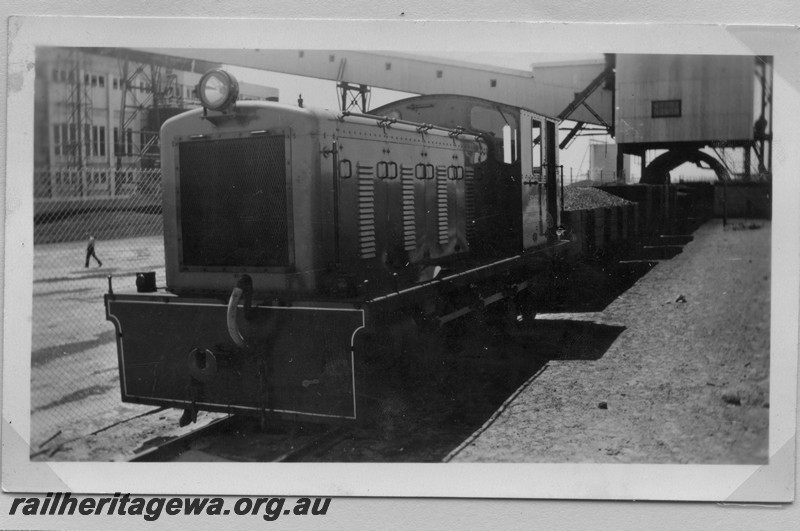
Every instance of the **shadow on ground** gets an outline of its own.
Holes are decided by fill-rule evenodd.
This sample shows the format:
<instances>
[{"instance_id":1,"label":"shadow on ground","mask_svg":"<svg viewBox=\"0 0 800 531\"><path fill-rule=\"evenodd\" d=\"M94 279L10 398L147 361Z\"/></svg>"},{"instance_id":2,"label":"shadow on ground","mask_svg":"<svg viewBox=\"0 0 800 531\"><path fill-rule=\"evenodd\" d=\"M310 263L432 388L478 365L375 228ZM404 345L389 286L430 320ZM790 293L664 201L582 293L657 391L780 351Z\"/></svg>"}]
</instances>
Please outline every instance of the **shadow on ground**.
<instances>
[{"instance_id":1,"label":"shadow on ground","mask_svg":"<svg viewBox=\"0 0 800 531\"><path fill-rule=\"evenodd\" d=\"M599 360L625 328L582 321L540 320L521 326L511 333L503 333L491 327L477 326L471 319L465 319L448 329L441 355L436 361L416 371L411 369L403 384L390 386L383 403L383 409L375 426L356 429L351 437L317 460L332 462L441 462L445 456L478 429L522 386L544 368L550 360Z\"/></svg>"},{"instance_id":2,"label":"shadow on ground","mask_svg":"<svg viewBox=\"0 0 800 531\"><path fill-rule=\"evenodd\" d=\"M572 263L562 262L554 264L550 275L537 291L537 313L554 313L601 312L612 302L631 287L662 260L669 260L680 254L684 245L694 240L692 235L671 235L647 237L640 245L631 247L616 255Z\"/></svg>"},{"instance_id":3,"label":"shadow on ground","mask_svg":"<svg viewBox=\"0 0 800 531\"><path fill-rule=\"evenodd\" d=\"M82 353L87 350L115 342L115 332L111 330L96 334L93 339L62 344L33 350L31 354L31 359L32 367L38 367L63 357L66 357Z\"/></svg>"}]
</instances>

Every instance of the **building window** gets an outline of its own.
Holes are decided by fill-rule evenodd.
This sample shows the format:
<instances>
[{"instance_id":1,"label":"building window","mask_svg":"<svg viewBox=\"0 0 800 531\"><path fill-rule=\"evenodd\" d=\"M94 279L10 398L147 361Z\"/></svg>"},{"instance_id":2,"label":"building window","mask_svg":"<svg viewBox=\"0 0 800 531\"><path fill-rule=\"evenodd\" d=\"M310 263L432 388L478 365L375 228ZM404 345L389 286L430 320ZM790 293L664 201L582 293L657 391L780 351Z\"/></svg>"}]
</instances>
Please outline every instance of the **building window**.
<instances>
[{"instance_id":1,"label":"building window","mask_svg":"<svg viewBox=\"0 0 800 531\"><path fill-rule=\"evenodd\" d=\"M120 138L119 129L118 127L114 127L113 131L114 153L115 156L130 156L134 154L133 141L133 134L131 129L124 129L124 138Z\"/></svg>"},{"instance_id":2,"label":"building window","mask_svg":"<svg viewBox=\"0 0 800 531\"><path fill-rule=\"evenodd\" d=\"M391 66L392 66L391 62L387 62L386 64L385 62L385 70L387 70L387 71L391 70Z\"/></svg>"},{"instance_id":3,"label":"building window","mask_svg":"<svg viewBox=\"0 0 800 531\"><path fill-rule=\"evenodd\" d=\"M83 139L83 155L88 157L91 152L91 125L87 124L84 124Z\"/></svg>"},{"instance_id":4,"label":"building window","mask_svg":"<svg viewBox=\"0 0 800 531\"><path fill-rule=\"evenodd\" d=\"M497 84L497 80L495 79L490 79L490 87L495 88Z\"/></svg>"},{"instance_id":5,"label":"building window","mask_svg":"<svg viewBox=\"0 0 800 531\"><path fill-rule=\"evenodd\" d=\"M299 57L302 58L304 57L304 52L305 51L301 50L299 52Z\"/></svg>"},{"instance_id":6,"label":"building window","mask_svg":"<svg viewBox=\"0 0 800 531\"><path fill-rule=\"evenodd\" d=\"M438 78L442 78L443 76L443 71L441 70L437 70L436 73L436 77Z\"/></svg>"},{"instance_id":7,"label":"building window","mask_svg":"<svg viewBox=\"0 0 800 531\"><path fill-rule=\"evenodd\" d=\"M62 146L61 155L69 155L69 146L71 142L74 142L74 126L69 126L65 123L61 125L61 142Z\"/></svg>"},{"instance_id":8,"label":"building window","mask_svg":"<svg viewBox=\"0 0 800 531\"><path fill-rule=\"evenodd\" d=\"M92 148L91 152L92 156L97 157L105 157L106 154L105 149L105 126L92 126Z\"/></svg>"},{"instance_id":9,"label":"building window","mask_svg":"<svg viewBox=\"0 0 800 531\"><path fill-rule=\"evenodd\" d=\"M681 100L662 100L658 101L652 101L651 114L652 118L681 117Z\"/></svg>"},{"instance_id":10,"label":"building window","mask_svg":"<svg viewBox=\"0 0 800 531\"><path fill-rule=\"evenodd\" d=\"M99 75L97 79L98 79L98 86L101 87L105 87L105 76L101 75Z\"/></svg>"},{"instance_id":11,"label":"building window","mask_svg":"<svg viewBox=\"0 0 800 531\"><path fill-rule=\"evenodd\" d=\"M65 151L64 154L67 155L75 151L75 146L78 144L77 140L79 133L75 124L69 124L68 129L69 133L68 146L67 144L68 151Z\"/></svg>"},{"instance_id":12,"label":"building window","mask_svg":"<svg viewBox=\"0 0 800 531\"><path fill-rule=\"evenodd\" d=\"M94 156L105 156L105 126L93 126L85 124L81 131L76 124L70 124L62 123L53 125L53 154L56 156L63 156L78 155L80 149L83 157Z\"/></svg>"},{"instance_id":13,"label":"building window","mask_svg":"<svg viewBox=\"0 0 800 531\"><path fill-rule=\"evenodd\" d=\"M63 124L54 124L53 127L53 143L54 155L59 156L63 154L62 145L62 133L61 135L62 127L66 126Z\"/></svg>"},{"instance_id":14,"label":"building window","mask_svg":"<svg viewBox=\"0 0 800 531\"><path fill-rule=\"evenodd\" d=\"M335 60L335 55L331 54L330 56L329 54L329 62L334 62Z\"/></svg>"},{"instance_id":15,"label":"building window","mask_svg":"<svg viewBox=\"0 0 800 531\"><path fill-rule=\"evenodd\" d=\"M126 129L125 132L126 136L125 141L125 154L130 156L134 154L133 140L133 133L131 129Z\"/></svg>"}]
</instances>

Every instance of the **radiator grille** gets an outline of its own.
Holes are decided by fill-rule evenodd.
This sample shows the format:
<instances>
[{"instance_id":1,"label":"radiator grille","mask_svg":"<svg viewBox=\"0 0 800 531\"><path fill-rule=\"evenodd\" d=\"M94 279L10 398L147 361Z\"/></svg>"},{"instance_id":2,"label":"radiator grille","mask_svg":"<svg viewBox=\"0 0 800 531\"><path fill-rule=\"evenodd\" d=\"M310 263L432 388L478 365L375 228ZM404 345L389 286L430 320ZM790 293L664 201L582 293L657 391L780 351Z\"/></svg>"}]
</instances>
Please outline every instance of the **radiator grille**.
<instances>
[{"instance_id":1,"label":"radiator grille","mask_svg":"<svg viewBox=\"0 0 800 531\"><path fill-rule=\"evenodd\" d=\"M232 267L264 267L289 265L289 248L285 148L284 136L271 136L191 141L179 145L179 211L182 242L182 266L187 267L219 268Z\"/></svg>"}]
</instances>

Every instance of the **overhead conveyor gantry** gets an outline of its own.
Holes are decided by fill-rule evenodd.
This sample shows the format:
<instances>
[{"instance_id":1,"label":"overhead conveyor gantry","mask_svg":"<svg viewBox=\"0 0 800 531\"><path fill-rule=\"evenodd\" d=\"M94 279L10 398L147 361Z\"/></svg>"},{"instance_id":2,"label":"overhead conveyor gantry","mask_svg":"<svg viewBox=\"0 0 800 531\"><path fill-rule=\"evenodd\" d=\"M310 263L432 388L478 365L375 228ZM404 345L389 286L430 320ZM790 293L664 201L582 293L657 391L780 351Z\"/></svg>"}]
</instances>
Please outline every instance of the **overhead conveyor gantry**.
<instances>
[{"instance_id":1,"label":"overhead conveyor gantry","mask_svg":"<svg viewBox=\"0 0 800 531\"><path fill-rule=\"evenodd\" d=\"M564 115L563 119L605 127L613 123L613 90L605 90L610 68L600 54L596 60L536 65L530 71L392 52L374 52L327 50L263 50L176 48L172 49L139 49L146 53L190 58L217 63L336 81L348 106L354 96L358 104L366 105L369 86L418 94L454 94L478 97L536 111L549 116Z\"/></svg>"}]
</instances>

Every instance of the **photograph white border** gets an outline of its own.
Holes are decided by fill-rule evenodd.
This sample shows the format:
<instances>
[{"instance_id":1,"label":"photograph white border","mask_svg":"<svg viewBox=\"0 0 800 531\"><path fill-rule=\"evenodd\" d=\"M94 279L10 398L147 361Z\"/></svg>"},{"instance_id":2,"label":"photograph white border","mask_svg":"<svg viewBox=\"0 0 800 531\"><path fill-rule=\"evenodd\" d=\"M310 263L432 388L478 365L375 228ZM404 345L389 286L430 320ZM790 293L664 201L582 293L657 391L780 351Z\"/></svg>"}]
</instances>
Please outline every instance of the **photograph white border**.
<instances>
[{"instance_id":1,"label":"photograph white border","mask_svg":"<svg viewBox=\"0 0 800 531\"><path fill-rule=\"evenodd\" d=\"M7 92L5 269L3 363L3 488L10 491L41 492L67 491L93 493L134 492L205 494L246 494L276 492L291 495L674 500L787 502L794 497L798 300L798 215L800 152L795 120L800 114L800 76L796 62L799 38L791 28L636 24L562 24L521 22L216 19L181 19L180 43L176 44L175 19L146 18L23 17L10 19ZM773 225L792 238L773 238L769 466L729 465L468 464L161 464L30 462L28 457L33 243L31 226L33 217L32 168L34 53L36 45L142 47L209 47L210 36L215 34L214 46L229 48L390 49L416 54L432 50L493 51L513 50L541 53L650 53L758 54L775 56L774 103L774 180Z\"/></svg>"}]
</instances>

